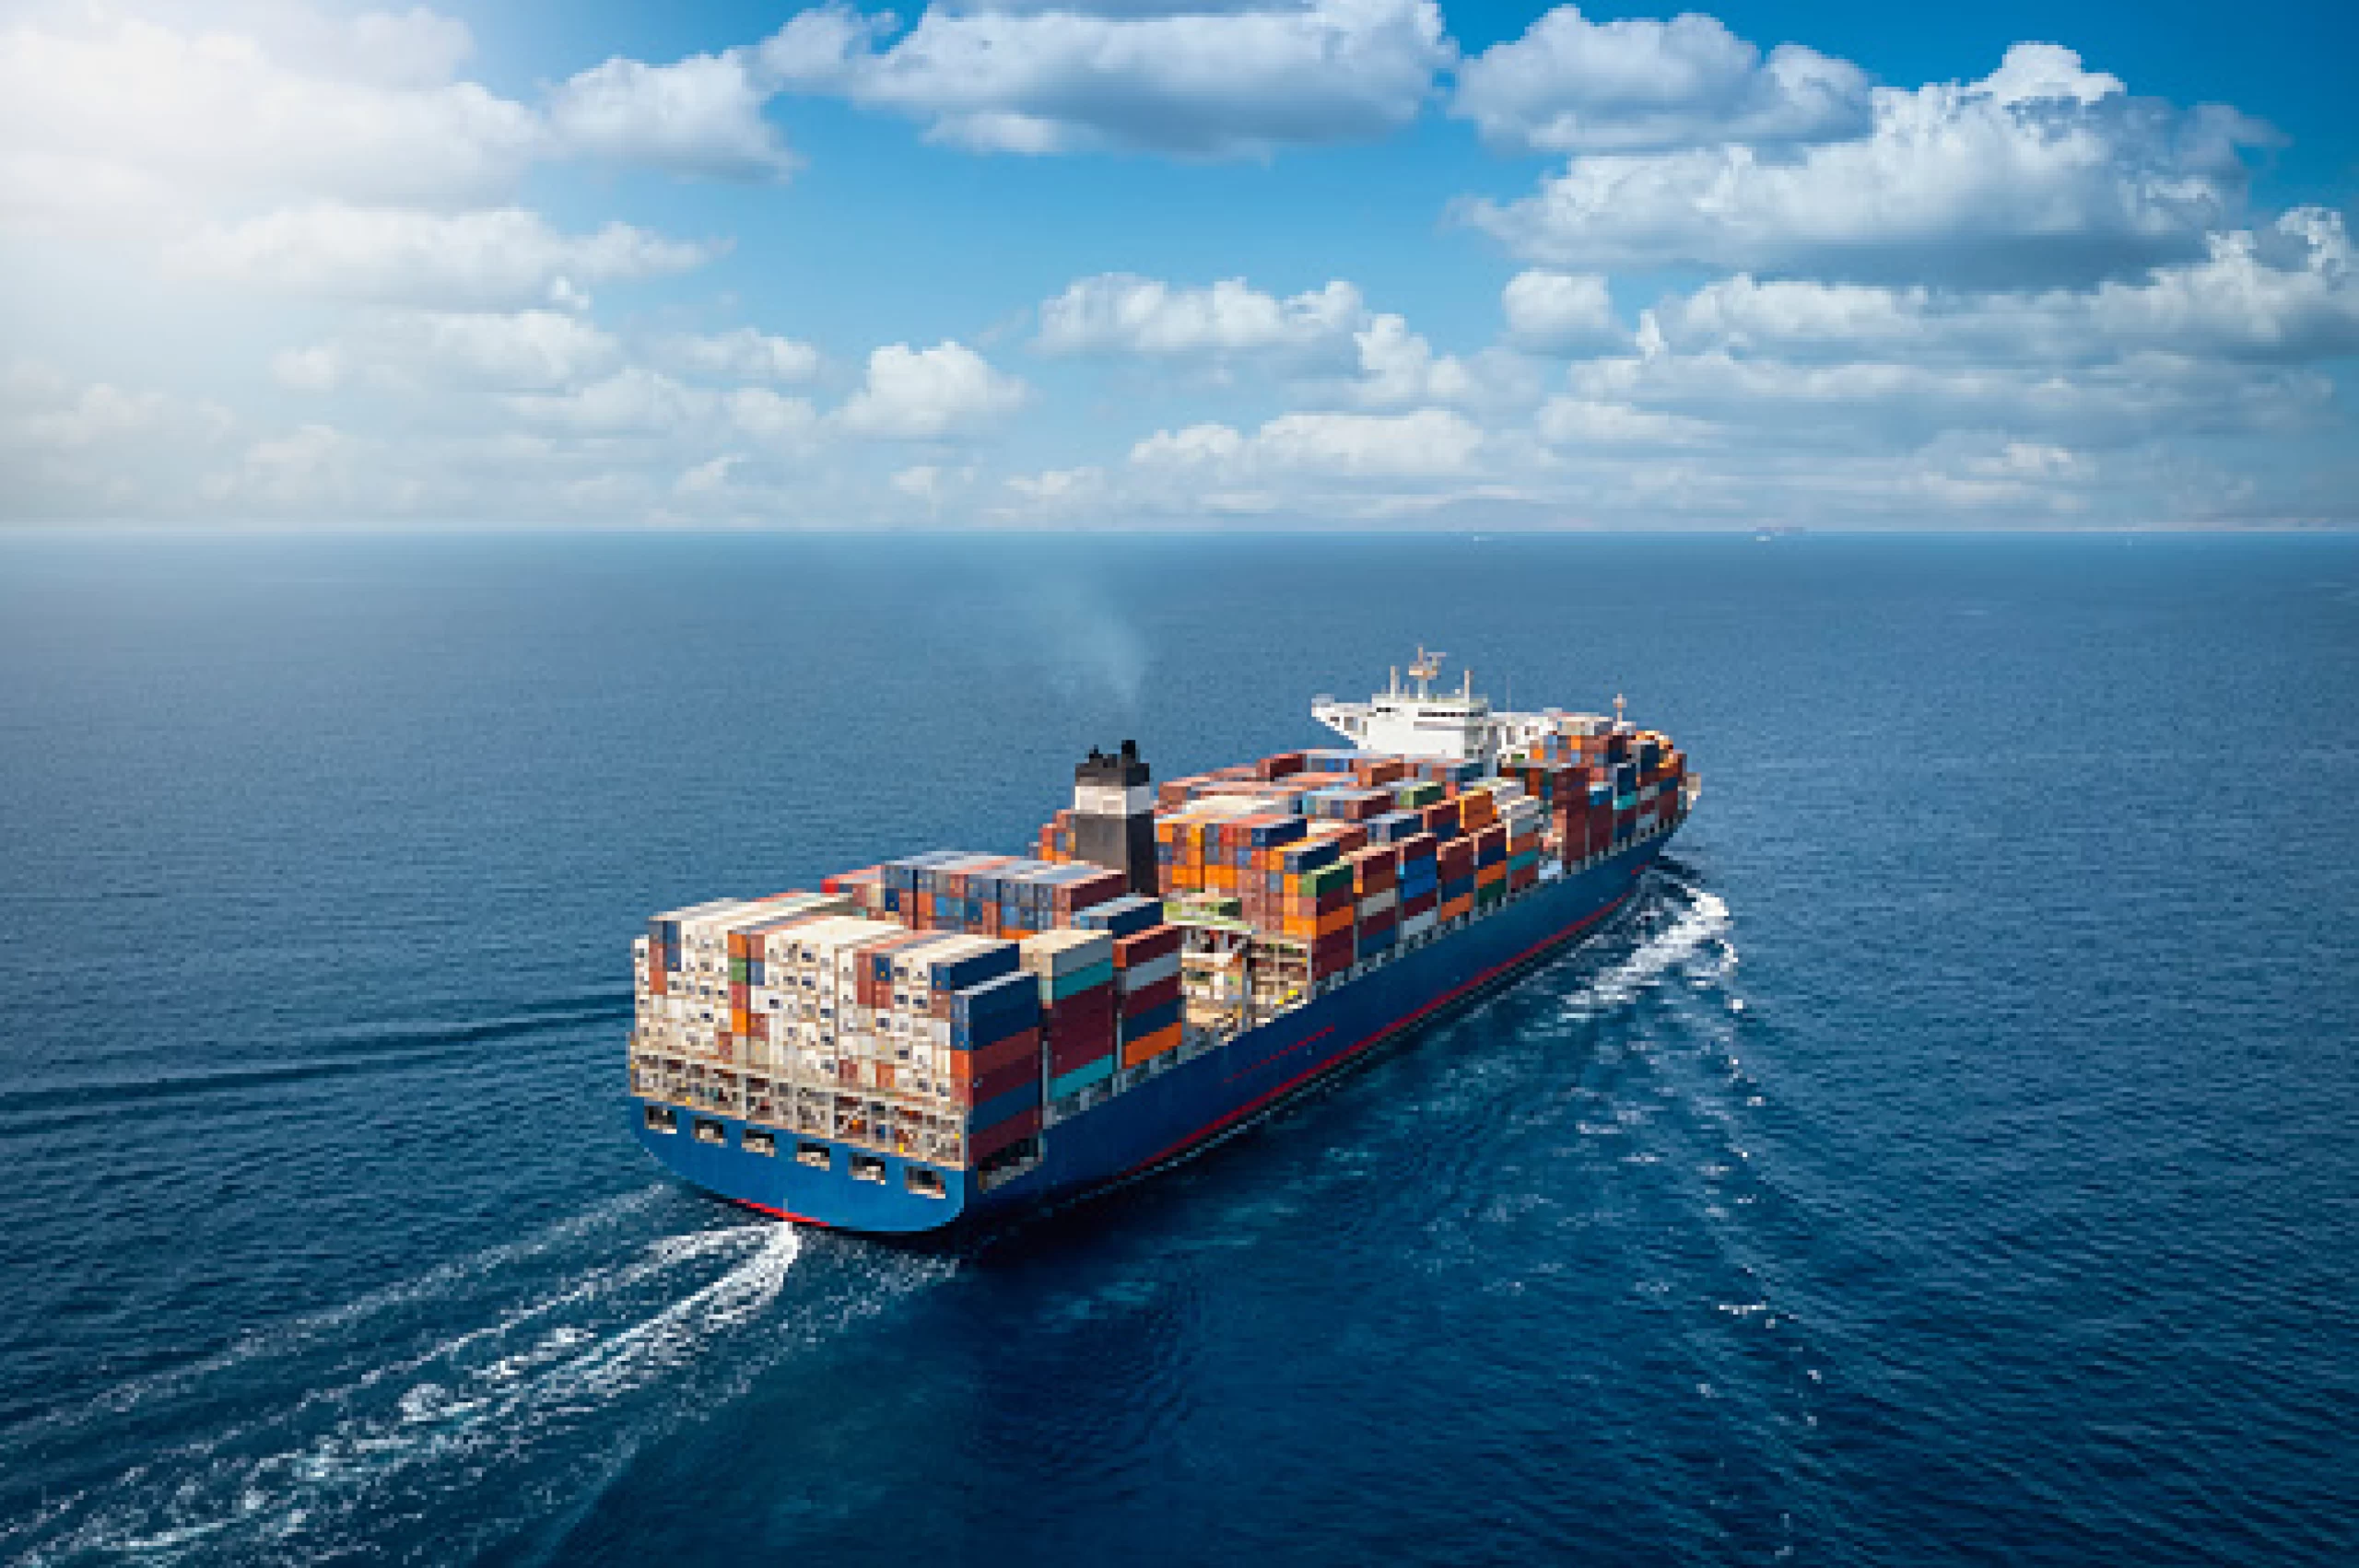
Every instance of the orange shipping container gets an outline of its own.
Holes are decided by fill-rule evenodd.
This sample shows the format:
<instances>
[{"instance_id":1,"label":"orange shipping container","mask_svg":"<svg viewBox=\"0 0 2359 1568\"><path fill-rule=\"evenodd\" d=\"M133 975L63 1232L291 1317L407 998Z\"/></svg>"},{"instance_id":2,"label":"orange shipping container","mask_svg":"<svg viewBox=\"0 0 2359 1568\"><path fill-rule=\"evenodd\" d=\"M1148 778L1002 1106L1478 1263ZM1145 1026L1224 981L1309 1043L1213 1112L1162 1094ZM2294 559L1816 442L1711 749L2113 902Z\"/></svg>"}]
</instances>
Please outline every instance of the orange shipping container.
<instances>
[{"instance_id":1,"label":"orange shipping container","mask_svg":"<svg viewBox=\"0 0 2359 1568\"><path fill-rule=\"evenodd\" d=\"M1121 1063L1124 1068L1135 1067L1178 1046L1181 1036L1181 1025L1175 1023L1154 1034L1124 1044L1121 1049Z\"/></svg>"}]
</instances>

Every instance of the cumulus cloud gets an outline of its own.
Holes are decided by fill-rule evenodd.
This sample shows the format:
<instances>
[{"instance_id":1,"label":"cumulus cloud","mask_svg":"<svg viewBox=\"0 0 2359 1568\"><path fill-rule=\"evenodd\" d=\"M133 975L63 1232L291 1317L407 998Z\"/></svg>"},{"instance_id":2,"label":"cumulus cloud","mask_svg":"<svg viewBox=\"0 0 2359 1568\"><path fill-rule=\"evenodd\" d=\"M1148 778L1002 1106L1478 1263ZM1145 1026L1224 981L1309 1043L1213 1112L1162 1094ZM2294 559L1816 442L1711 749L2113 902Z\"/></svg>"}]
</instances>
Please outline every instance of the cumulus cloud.
<instances>
[{"instance_id":1,"label":"cumulus cloud","mask_svg":"<svg viewBox=\"0 0 2359 1568\"><path fill-rule=\"evenodd\" d=\"M1570 5L1544 13L1521 38L1500 43L1461 65L1449 113L1473 122L1486 141L1505 150L1526 152L1637 152L1717 143L1786 144L1855 137L1870 128L1870 82L1858 67L1796 44L1781 44L1766 58L1713 18L1689 12L1668 21L1637 18L1594 23Z\"/></svg>"},{"instance_id":2,"label":"cumulus cloud","mask_svg":"<svg viewBox=\"0 0 2359 1568\"><path fill-rule=\"evenodd\" d=\"M801 163L762 112L772 92L750 51L734 50L656 66L618 56L570 78L554 95L547 110L552 132L568 151L694 175L748 180L783 180Z\"/></svg>"},{"instance_id":3,"label":"cumulus cloud","mask_svg":"<svg viewBox=\"0 0 2359 1568\"><path fill-rule=\"evenodd\" d=\"M1283 298L1237 278L1192 287L1130 275L1103 275L1079 280L1039 307L1036 347L1049 354L1199 361L1218 366L1248 356L1316 396L1372 407L1514 401L1523 379L1510 357L1489 355L1469 359L1438 352L1399 314L1372 312L1356 286L1341 280Z\"/></svg>"},{"instance_id":4,"label":"cumulus cloud","mask_svg":"<svg viewBox=\"0 0 2359 1568\"><path fill-rule=\"evenodd\" d=\"M811 446L820 431L820 416L807 399L781 394L765 386L738 387L728 394L725 406L731 425L738 431L771 448L793 451Z\"/></svg>"},{"instance_id":5,"label":"cumulus cloud","mask_svg":"<svg viewBox=\"0 0 2359 1568\"><path fill-rule=\"evenodd\" d=\"M2216 105L2188 111L2128 96L2118 79L2083 69L2077 54L2051 44L2016 44L1989 78L1873 92L1871 133L1774 157L1747 145L1684 147L1659 153L1579 155L1532 195L1503 205L1481 199L1459 204L1458 216L1531 260L1561 265L1647 266L1690 264L1848 277L1919 276L1982 287L2090 281L2202 253L2207 233L2227 226L2244 201L2248 173L2240 151L2267 138L2265 128Z\"/></svg>"},{"instance_id":6,"label":"cumulus cloud","mask_svg":"<svg viewBox=\"0 0 2359 1568\"><path fill-rule=\"evenodd\" d=\"M313 513L325 521L350 511L360 496L359 468L364 442L334 426L307 423L288 434L259 439L249 447L233 468L208 476L202 487L208 501L265 511Z\"/></svg>"},{"instance_id":7,"label":"cumulus cloud","mask_svg":"<svg viewBox=\"0 0 2359 1568\"><path fill-rule=\"evenodd\" d=\"M323 204L281 210L238 224L209 226L171 251L170 263L192 275L341 298L487 306L579 301L581 285L676 274L701 264L719 253L719 246L678 241L616 221L589 234L561 234L533 211L513 207L452 214Z\"/></svg>"},{"instance_id":8,"label":"cumulus cloud","mask_svg":"<svg viewBox=\"0 0 2359 1568\"><path fill-rule=\"evenodd\" d=\"M714 334L678 334L662 340L657 350L668 363L687 373L728 380L790 383L806 381L817 374L822 359L817 350L809 344L760 332L753 327L740 327Z\"/></svg>"},{"instance_id":9,"label":"cumulus cloud","mask_svg":"<svg viewBox=\"0 0 2359 1568\"><path fill-rule=\"evenodd\" d=\"M284 351L273 358L273 371L282 384L299 390L328 392L356 380L398 388L471 381L524 389L567 386L615 364L621 347L611 334L573 315L542 309L510 313L375 310L363 315L350 332L329 343Z\"/></svg>"},{"instance_id":10,"label":"cumulus cloud","mask_svg":"<svg viewBox=\"0 0 2359 1568\"><path fill-rule=\"evenodd\" d=\"M355 47L308 70L285 64L252 35L180 29L95 6L81 26L59 18L22 19L0 30L0 150L18 167L147 198L120 216L147 225L185 216L205 196L227 193L281 199L328 197L361 204L435 204L478 199L506 189L531 159L547 150L546 128L534 111L468 82L417 82L420 66L446 68L464 53L464 29L454 23L375 20L366 25L402 66L390 74L364 72L367 51Z\"/></svg>"},{"instance_id":11,"label":"cumulus cloud","mask_svg":"<svg viewBox=\"0 0 2359 1568\"><path fill-rule=\"evenodd\" d=\"M1623 404L1562 396L1550 399L1535 415L1535 428L1543 439L1551 443L1603 446L1695 445L1713 434L1715 427L1707 421Z\"/></svg>"},{"instance_id":12,"label":"cumulus cloud","mask_svg":"<svg viewBox=\"0 0 2359 1568\"><path fill-rule=\"evenodd\" d=\"M294 3L263 8L268 28L232 31L165 8L153 15L101 2L21 18L0 29L0 166L13 198L0 205L0 220L44 231L123 228L172 232L229 199L449 208L498 202L533 163L574 158L711 177L771 181L786 177L798 162L761 111L778 88L749 48L655 64L616 57L563 82L542 106L503 97L455 75L473 50L465 24L425 9L342 17ZM92 189L108 194L104 201L76 199Z\"/></svg>"},{"instance_id":13,"label":"cumulus cloud","mask_svg":"<svg viewBox=\"0 0 2359 1568\"><path fill-rule=\"evenodd\" d=\"M564 393L517 395L507 400L509 407L532 421L577 432L602 434L659 433L672 431L710 415L719 401L710 390L691 386L640 366L628 366L613 374Z\"/></svg>"},{"instance_id":14,"label":"cumulus cloud","mask_svg":"<svg viewBox=\"0 0 2359 1568\"><path fill-rule=\"evenodd\" d=\"M1485 439L1482 429L1455 410L1424 409L1406 414L1290 413L1270 420L1250 438L1226 425L1207 424L1157 432L1134 445L1130 461L1136 466L1173 471L1208 471L1231 479L1306 474L1367 479L1430 478L1466 474Z\"/></svg>"},{"instance_id":15,"label":"cumulus cloud","mask_svg":"<svg viewBox=\"0 0 2359 1568\"><path fill-rule=\"evenodd\" d=\"M1502 289L1502 305L1510 342L1534 353L1568 354L1606 351L1625 345L1629 334L1614 313L1605 278L1601 275L1562 273L1532 268L1516 275Z\"/></svg>"},{"instance_id":16,"label":"cumulus cloud","mask_svg":"<svg viewBox=\"0 0 2359 1568\"><path fill-rule=\"evenodd\" d=\"M1687 352L1716 350L1816 360L1904 357L1916 360L2072 367L2149 352L2190 357L2295 361L2326 359L2359 351L2359 275L2353 275L2352 245L2339 213L2301 207L2265 229L2212 234L2204 261L2160 267L2136 281L2109 280L2093 288L1987 293L1735 275L1664 300L1648 318L1661 343Z\"/></svg>"},{"instance_id":17,"label":"cumulus cloud","mask_svg":"<svg viewBox=\"0 0 2359 1568\"><path fill-rule=\"evenodd\" d=\"M1140 14L1108 14L1062 6L1034 10L929 8L913 29L897 38L890 17L869 18L841 4L802 12L760 48L763 64L789 90L840 96L861 106L921 120L933 139L979 151L1035 155L1125 147L1201 158L1262 156L1284 146L1367 139L1401 130L1416 117L1454 53L1434 0L1279 0L1237 8L1141 8Z\"/></svg>"},{"instance_id":18,"label":"cumulus cloud","mask_svg":"<svg viewBox=\"0 0 2359 1568\"><path fill-rule=\"evenodd\" d=\"M857 435L890 439L930 440L976 434L1022 405L1028 392L1023 380L996 370L980 355L953 340L921 351L901 344L879 347L870 354L864 381L839 412L843 426Z\"/></svg>"},{"instance_id":19,"label":"cumulus cloud","mask_svg":"<svg viewBox=\"0 0 2359 1568\"><path fill-rule=\"evenodd\" d=\"M1340 357L1367 316L1359 290L1342 280L1283 299L1252 288L1243 278L1226 280L1200 287L1180 287L1132 275L1109 274L1075 281L1039 309L1040 326L1036 346L1050 355L1123 354L1168 357L1254 353L1276 350Z\"/></svg>"}]
</instances>

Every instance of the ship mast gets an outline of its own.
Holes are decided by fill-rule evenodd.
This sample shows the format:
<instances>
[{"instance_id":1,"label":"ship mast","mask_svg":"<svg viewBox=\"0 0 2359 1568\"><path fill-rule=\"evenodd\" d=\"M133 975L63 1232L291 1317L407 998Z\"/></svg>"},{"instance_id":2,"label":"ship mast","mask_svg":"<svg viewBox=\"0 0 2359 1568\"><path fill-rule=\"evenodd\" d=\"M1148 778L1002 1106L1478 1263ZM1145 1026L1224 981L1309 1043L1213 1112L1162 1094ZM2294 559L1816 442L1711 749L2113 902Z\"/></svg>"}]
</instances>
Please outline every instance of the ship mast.
<instances>
[{"instance_id":1,"label":"ship mast","mask_svg":"<svg viewBox=\"0 0 2359 1568\"><path fill-rule=\"evenodd\" d=\"M1417 696L1421 700L1430 698L1430 682L1438 675L1442 661L1448 656L1440 651L1429 652L1420 644L1416 660L1410 667L1410 673L1417 684Z\"/></svg>"}]
</instances>

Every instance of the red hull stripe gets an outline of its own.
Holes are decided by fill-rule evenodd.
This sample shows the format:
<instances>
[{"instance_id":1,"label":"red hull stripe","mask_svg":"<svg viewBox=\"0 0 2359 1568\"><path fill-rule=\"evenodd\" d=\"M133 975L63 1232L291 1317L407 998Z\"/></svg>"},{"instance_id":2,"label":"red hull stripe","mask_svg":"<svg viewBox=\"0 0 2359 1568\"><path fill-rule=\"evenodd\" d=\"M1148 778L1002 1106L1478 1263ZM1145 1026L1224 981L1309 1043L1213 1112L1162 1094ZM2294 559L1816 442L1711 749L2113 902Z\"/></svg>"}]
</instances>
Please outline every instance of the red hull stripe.
<instances>
[{"instance_id":1,"label":"red hull stripe","mask_svg":"<svg viewBox=\"0 0 2359 1568\"><path fill-rule=\"evenodd\" d=\"M1274 1053L1235 1073L1228 1075L1225 1082L1232 1082L1259 1071L1307 1047L1333 1032L1333 1025L1329 1025L1290 1047Z\"/></svg>"},{"instance_id":2,"label":"red hull stripe","mask_svg":"<svg viewBox=\"0 0 2359 1568\"><path fill-rule=\"evenodd\" d=\"M1309 1069L1153 1154L1123 1173L1127 1176L1149 1168L1249 1116L1310 1078L1333 1068L1366 1047L1407 1027L1542 950L1561 942L1614 912L1630 896L1627 890L1607 905L1555 933L1548 935L1415 1011L1373 1032L1328 1060Z\"/></svg>"},{"instance_id":3,"label":"red hull stripe","mask_svg":"<svg viewBox=\"0 0 2359 1568\"><path fill-rule=\"evenodd\" d=\"M742 1199L730 1199L742 1206L781 1220L820 1228L832 1228L827 1222L804 1216L780 1209Z\"/></svg>"}]
</instances>

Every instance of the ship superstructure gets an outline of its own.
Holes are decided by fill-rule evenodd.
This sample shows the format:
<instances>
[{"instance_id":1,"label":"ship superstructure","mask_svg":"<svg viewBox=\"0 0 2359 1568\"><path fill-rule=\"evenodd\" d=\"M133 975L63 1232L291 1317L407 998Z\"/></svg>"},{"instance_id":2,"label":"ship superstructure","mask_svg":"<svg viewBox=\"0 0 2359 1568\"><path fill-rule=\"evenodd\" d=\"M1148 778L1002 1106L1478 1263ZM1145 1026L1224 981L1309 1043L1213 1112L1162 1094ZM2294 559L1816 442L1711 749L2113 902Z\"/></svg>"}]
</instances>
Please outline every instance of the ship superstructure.
<instances>
[{"instance_id":1,"label":"ship superstructure","mask_svg":"<svg viewBox=\"0 0 2359 1568\"><path fill-rule=\"evenodd\" d=\"M1442 656L1420 650L1408 673L1363 704L1316 700L1312 715L1353 744L1288 753L1157 785L1133 743L1077 766L1071 805L1042 827L1030 857L932 850L827 879L820 892L700 904L658 917L634 948L639 1009L628 1054L634 1124L645 1145L676 1173L720 1196L786 1218L884 1234L938 1232L1077 1197L1192 1152L1381 1040L1504 980L1593 926L1621 903L1694 802L1696 780L1665 736L1598 714L1496 712L1463 678L1456 694L1435 695Z\"/></svg>"}]
</instances>

